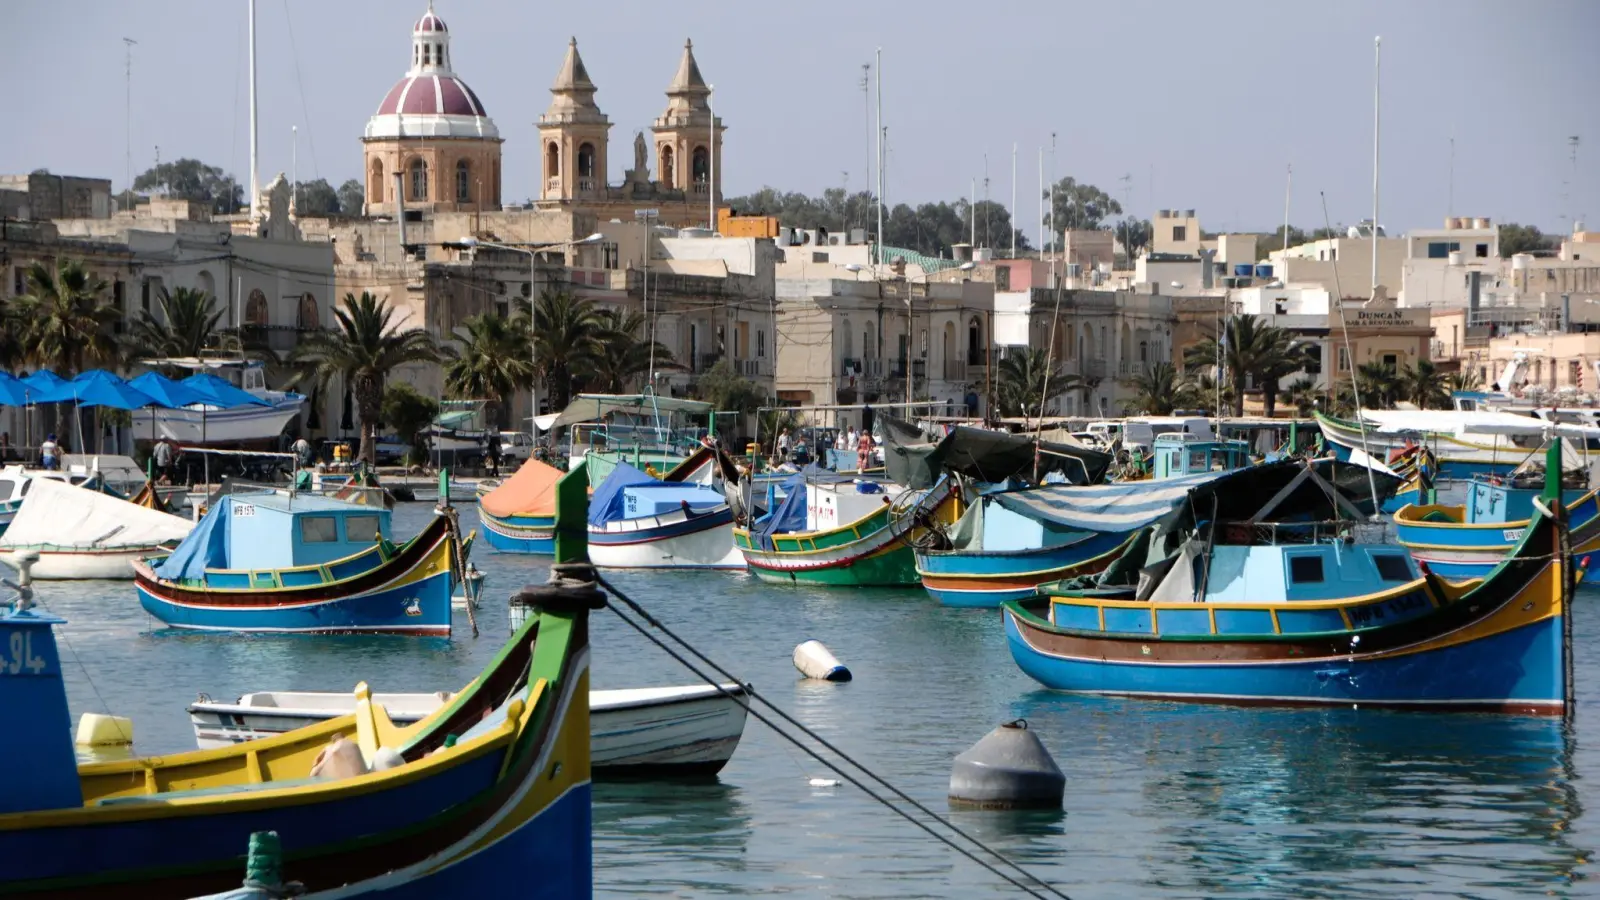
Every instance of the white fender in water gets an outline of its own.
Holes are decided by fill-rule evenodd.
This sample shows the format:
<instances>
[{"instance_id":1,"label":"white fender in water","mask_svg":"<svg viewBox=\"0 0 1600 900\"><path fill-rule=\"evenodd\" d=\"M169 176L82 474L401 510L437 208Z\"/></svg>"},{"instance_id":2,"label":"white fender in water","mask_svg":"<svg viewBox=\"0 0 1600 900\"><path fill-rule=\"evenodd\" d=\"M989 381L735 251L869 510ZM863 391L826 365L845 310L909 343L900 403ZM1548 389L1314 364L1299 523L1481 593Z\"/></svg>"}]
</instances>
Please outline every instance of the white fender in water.
<instances>
[{"instance_id":1,"label":"white fender in water","mask_svg":"<svg viewBox=\"0 0 1600 900\"><path fill-rule=\"evenodd\" d=\"M821 642L814 640L808 640L798 645L793 652L793 661L796 668L808 678L836 682L846 682L852 679L851 673Z\"/></svg>"}]
</instances>

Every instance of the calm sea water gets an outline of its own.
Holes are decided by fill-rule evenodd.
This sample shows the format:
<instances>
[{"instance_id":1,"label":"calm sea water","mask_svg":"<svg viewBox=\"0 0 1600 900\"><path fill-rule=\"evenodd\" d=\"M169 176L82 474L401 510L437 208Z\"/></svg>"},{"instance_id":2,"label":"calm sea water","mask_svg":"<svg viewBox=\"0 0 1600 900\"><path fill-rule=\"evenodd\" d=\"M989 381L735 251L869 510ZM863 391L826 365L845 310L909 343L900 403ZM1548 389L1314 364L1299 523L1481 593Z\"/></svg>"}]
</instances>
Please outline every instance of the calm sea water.
<instances>
[{"instance_id":1,"label":"calm sea water","mask_svg":"<svg viewBox=\"0 0 1600 900\"><path fill-rule=\"evenodd\" d=\"M957 821L1077 898L1184 897L1527 897L1600 895L1592 861L1600 831L1585 805L1600 803L1600 596L1585 597L1576 624L1581 705L1575 725L1508 717L1417 715L1364 711L1256 710L1068 697L1044 692L1014 667L996 613L943 609L919 591L772 588L739 573L617 575L614 580L665 622L800 719L934 809L943 810L951 760L999 723L1025 716L1069 777L1064 814L958 812ZM869 898L1007 896L1016 892L848 786L813 788L808 779L832 775L751 719L742 745L716 784L597 785L594 793L596 894L615 897L704 897L764 894ZM184 707L200 690L220 699L262 689L348 690L360 679L389 692L457 689L477 673L508 632L503 597L523 582L545 580L545 567L533 559L492 554L485 546L475 560L489 577L479 639L229 637L154 630L126 582L40 584L43 604L71 620L62 649L74 713L107 710L134 718L139 753L167 753L194 747ZM601 688L691 683L694 678L606 611L593 627L593 683ZM809 637L823 640L856 674L853 684L817 684L799 680L789 660L794 645ZM414 503L396 509L395 530L407 536L423 525L430 510Z\"/></svg>"}]
</instances>

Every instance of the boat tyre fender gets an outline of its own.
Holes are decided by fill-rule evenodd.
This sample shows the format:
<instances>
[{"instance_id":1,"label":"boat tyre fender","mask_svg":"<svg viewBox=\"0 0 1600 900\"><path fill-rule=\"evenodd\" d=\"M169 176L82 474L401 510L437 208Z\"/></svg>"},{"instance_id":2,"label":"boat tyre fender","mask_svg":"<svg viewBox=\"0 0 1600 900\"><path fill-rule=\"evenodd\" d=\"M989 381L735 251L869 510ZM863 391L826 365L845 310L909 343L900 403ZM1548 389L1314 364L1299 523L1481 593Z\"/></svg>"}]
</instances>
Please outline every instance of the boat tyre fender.
<instances>
[{"instance_id":1,"label":"boat tyre fender","mask_svg":"<svg viewBox=\"0 0 1600 900\"><path fill-rule=\"evenodd\" d=\"M526 585L511 597L511 605L544 609L554 613L569 613L584 610L599 610L607 607L606 596L598 589L598 578L593 566L586 563L558 563L551 566L551 579L544 585Z\"/></svg>"}]
</instances>

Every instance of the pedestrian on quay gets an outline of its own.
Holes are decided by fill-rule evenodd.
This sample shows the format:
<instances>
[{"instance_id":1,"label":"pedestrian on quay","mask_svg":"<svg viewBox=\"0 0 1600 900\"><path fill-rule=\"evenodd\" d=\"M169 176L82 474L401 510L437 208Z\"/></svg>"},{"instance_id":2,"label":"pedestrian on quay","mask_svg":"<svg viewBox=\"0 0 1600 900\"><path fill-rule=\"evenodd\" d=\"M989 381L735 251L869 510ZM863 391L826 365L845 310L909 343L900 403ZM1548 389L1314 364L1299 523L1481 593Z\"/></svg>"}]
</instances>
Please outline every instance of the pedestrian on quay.
<instances>
[{"instance_id":1,"label":"pedestrian on quay","mask_svg":"<svg viewBox=\"0 0 1600 900\"><path fill-rule=\"evenodd\" d=\"M499 478L502 455L502 446L499 434L491 433L488 438L487 447L487 455L489 463L491 477Z\"/></svg>"},{"instance_id":2,"label":"pedestrian on quay","mask_svg":"<svg viewBox=\"0 0 1600 900\"><path fill-rule=\"evenodd\" d=\"M173 461L173 447L164 436L157 442L152 451L152 459L154 463L158 479L168 479Z\"/></svg>"},{"instance_id":3,"label":"pedestrian on quay","mask_svg":"<svg viewBox=\"0 0 1600 900\"><path fill-rule=\"evenodd\" d=\"M869 432L863 431L859 436L857 447L858 465L857 473L864 473L867 469L871 460L873 447L872 437Z\"/></svg>"},{"instance_id":4,"label":"pedestrian on quay","mask_svg":"<svg viewBox=\"0 0 1600 900\"><path fill-rule=\"evenodd\" d=\"M46 470L59 470L60 464L61 447L57 442L57 437L55 433L50 433L40 447L41 467Z\"/></svg>"}]
</instances>

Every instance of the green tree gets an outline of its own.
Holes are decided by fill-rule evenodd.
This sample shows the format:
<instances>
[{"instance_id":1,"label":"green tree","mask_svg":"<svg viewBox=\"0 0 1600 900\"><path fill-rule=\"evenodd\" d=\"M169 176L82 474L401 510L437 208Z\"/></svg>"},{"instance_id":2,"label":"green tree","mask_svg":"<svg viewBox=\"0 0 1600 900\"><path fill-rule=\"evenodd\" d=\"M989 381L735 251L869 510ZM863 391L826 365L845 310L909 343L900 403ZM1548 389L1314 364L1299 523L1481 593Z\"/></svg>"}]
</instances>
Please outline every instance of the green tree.
<instances>
[{"instance_id":1,"label":"green tree","mask_svg":"<svg viewBox=\"0 0 1600 900\"><path fill-rule=\"evenodd\" d=\"M1141 372L1123 382L1136 396L1123 404L1126 413L1159 416L1172 415L1176 410L1192 408L1195 404L1193 395L1194 389L1192 382L1171 363L1159 362L1148 366Z\"/></svg>"},{"instance_id":2,"label":"green tree","mask_svg":"<svg viewBox=\"0 0 1600 900\"><path fill-rule=\"evenodd\" d=\"M561 410L569 403L575 387L592 372L595 359L601 355L605 323L600 309L591 298L579 298L563 289L544 289L531 308L534 319L536 374L546 385L550 410ZM520 301L515 328L526 332L530 305L527 301Z\"/></svg>"},{"instance_id":3,"label":"green tree","mask_svg":"<svg viewBox=\"0 0 1600 900\"><path fill-rule=\"evenodd\" d=\"M1034 418L1040 416L1043 402L1047 397L1082 388L1083 382L1075 375L1064 373L1060 365L1051 365L1044 348L1035 347L1010 352L996 364L997 406L1002 417Z\"/></svg>"},{"instance_id":4,"label":"green tree","mask_svg":"<svg viewBox=\"0 0 1600 900\"><path fill-rule=\"evenodd\" d=\"M361 423L360 457L375 466L375 433L388 377L396 368L411 363L438 363L443 356L430 335L421 328L402 329L392 324L394 310L367 291L358 298L348 292L334 312L338 327L306 333L291 354L290 361L302 365L302 376L324 386L337 376L350 388Z\"/></svg>"},{"instance_id":5,"label":"green tree","mask_svg":"<svg viewBox=\"0 0 1600 900\"><path fill-rule=\"evenodd\" d=\"M598 350L588 362L586 380L591 389L605 393L623 393L636 383L640 376L648 376L653 365L657 369L678 367L669 351L659 343L645 339L645 319L639 312L630 312L625 315L612 310L600 310L597 315Z\"/></svg>"},{"instance_id":6,"label":"green tree","mask_svg":"<svg viewBox=\"0 0 1600 900\"><path fill-rule=\"evenodd\" d=\"M207 204L213 213L229 213L239 208L244 202L244 189L232 176L218 167L207 165L195 159L183 158L155 166L135 178L132 189L142 192L162 191L171 196Z\"/></svg>"},{"instance_id":7,"label":"green tree","mask_svg":"<svg viewBox=\"0 0 1600 900\"><path fill-rule=\"evenodd\" d=\"M1098 230L1111 217L1123 213L1122 205L1097 186L1077 182L1073 177L1064 177L1054 185L1052 208L1048 215L1049 227L1056 232L1067 230ZM1047 201L1051 199L1052 191L1045 190L1043 196Z\"/></svg>"},{"instance_id":8,"label":"green tree","mask_svg":"<svg viewBox=\"0 0 1600 900\"><path fill-rule=\"evenodd\" d=\"M168 291L164 286L156 295L156 315L149 310L142 310L132 324L124 343L130 355L148 358L199 357L204 350L213 347L222 313L217 307L215 298L203 291L179 287Z\"/></svg>"},{"instance_id":9,"label":"green tree","mask_svg":"<svg viewBox=\"0 0 1600 900\"><path fill-rule=\"evenodd\" d=\"M1541 232L1537 227L1520 225L1515 223L1504 223L1498 226L1499 248L1501 258L1508 258L1520 253L1532 253L1547 252L1555 249L1555 241Z\"/></svg>"},{"instance_id":10,"label":"green tree","mask_svg":"<svg viewBox=\"0 0 1600 900\"><path fill-rule=\"evenodd\" d=\"M1226 374L1228 383L1235 387L1233 402L1234 415L1243 415L1244 392L1237 389L1253 380L1262 386L1264 407L1268 416L1274 413L1278 380L1298 369L1304 358L1294 348L1287 330L1265 324L1253 314L1241 314L1228 318L1220 348L1216 338L1207 336L1185 353L1185 365L1191 367L1216 367L1221 359L1221 374Z\"/></svg>"},{"instance_id":11,"label":"green tree","mask_svg":"<svg viewBox=\"0 0 1600 900\"><path fill-rule=\"evenodd\" d=\"M1482 390L1482 380L1477 370L1468 368L1449 375L1447 383L1450 393L1463 392L1474 392Z\"/></svg>"},{"instance_id":12,"label":"green tree","mask_svg":"<svg viewBox=\"0 0 1600 900\"><path fill-rule=\"evenodd\" d=\"M312 181L299 183L295 189L296 216L323 217L339 214L340 210L340 199L337 191L323 178Z\"/></svg>"},{"instance_id":13,"label":"green tree","mask_svg":"<svg viewBox=\"0 0 1600 900\"><path fill-rule=\"evenodd\" d=\"M343 216L352 217L357 217L363 214L365 202L365 193L362 183L356 179L349 179L340 185L337 191L338 205L338 213Z\"/></svg>"},{"instance_id":14,"label":"green tree","mask_svg":"<svg viewBox=\"0 0 1600 900\"><path fill-rule=\"evenodd\" d=\"M22 357L37 366L49 368L64 377L70 377L95 365L115 365L118 361L118 344L113 335L114 324L120 319L120 312L105 301L106 282L86 270L80 262L62 257L53 270L39 261L29 266L26 277L28 292L15 301L15 320L19 325L17 335Z\"/></svg>"},{"instance_id":15,"label":"green tree","mask_svg":"<svg viewBox=\"0 0 1600 900\"><path fill-rule=\"evenodd\" d=\"M714 411L735 411L743 413L754 413L766 402L767 398L756 383L738 374L729 359L723 357L698 378L694 386L694 392L697 398L711 404Z\"/></svg>"},{"instance_id":16,"label":"green tree","mask_svg":"<svg viewBox=\"0 0 1600 900\"><path fill-rule=\"evenodd\" d=\"M1191 395L1194 401L1194 408L1208 415L1215 416L1224 413L1232 407L1236 395L1232 385L1223 385L1220 390L1214 375L1202 370L1191 377L1193 388Z\"/></svg>"},{"instance_id":17,"label":"green tree","mask_svg":"<svg viewBox=\"0 0 1600 900\"><path fill-rule=\"evenodd\" d=\"M1447 376L1430 360L1419 359L1414 366L1404 366L1397 374L1396 397L1416 405L1419 409L1448 408L1450 401Z\"/></svg>"},{"instance_id":18,"label":"green tree","mask_svg":"<svg viewBox=\"0 0 1600 900\"><path fill-rule=\"evenodd\" d=\"M428 440L429 427L439 413L439 403L432 398L422 394L409 384L401 382L386 386L381 406L382 420L395 429L397 435L409 443L407 465L418 465L426 463L429 455Z\"/></svg>"},{"instance_id":19,"label":"green tree","mask_svg":"<svg viewBox=\"0 0 1600 900\"><path fill-rule=\"evenodd\" d=\"M1355 376L1361 393L1359 399L1364 408L1375 409L1391 409L1401 393L1401 383L1397 372L1380 362L1370 362L1359 365ZM1352 400L1357 399L1352 395Z\"/></svg>"},{"instance_id":20,"label":"green tree","mask_svg":"<svg viewBox=\"0 0 1600 900\"><path fill-rule=\"evenodd\" d=\"M453 345L448 351L444 370L446 390L453 399L485 399L488 409L486 418L503 428L509 403L505 400L518 389L531 387L534 375L527 329L517 327L518 323L491 313L466 317L451 338Z\"/></svg>"},{"instance_id":21,"label":"green tree","mask_svg":"<svg viewBox=\"0 0 1600 900\"><path fill-rule=\"evenodd\" d=\"M1116 241L1122 244L1125 250L1130 268L1133 260L1137 259L1141 251L1149 248L1153 235L1153 228L1149 220L1141 220L1134 216L1122 220L1113 229Z\"/></svg>"}]
</instances>

